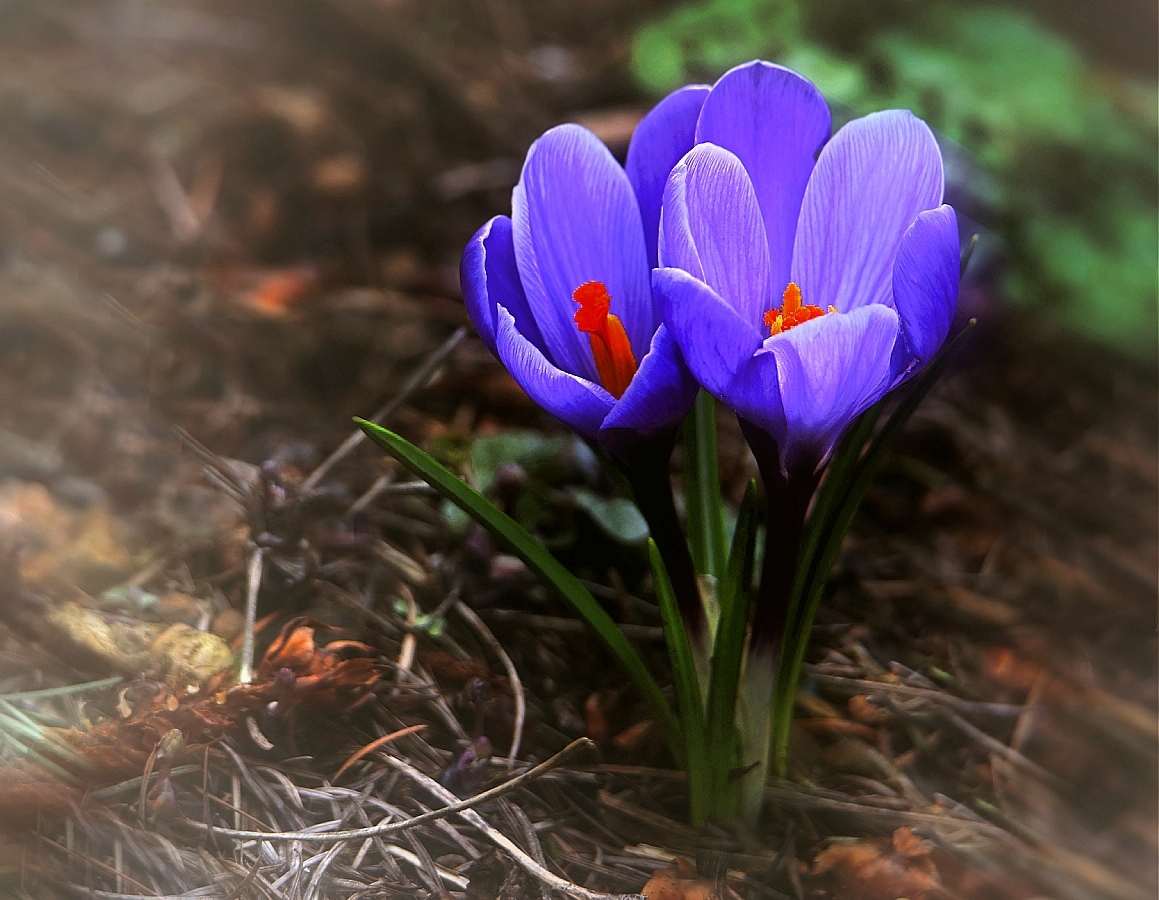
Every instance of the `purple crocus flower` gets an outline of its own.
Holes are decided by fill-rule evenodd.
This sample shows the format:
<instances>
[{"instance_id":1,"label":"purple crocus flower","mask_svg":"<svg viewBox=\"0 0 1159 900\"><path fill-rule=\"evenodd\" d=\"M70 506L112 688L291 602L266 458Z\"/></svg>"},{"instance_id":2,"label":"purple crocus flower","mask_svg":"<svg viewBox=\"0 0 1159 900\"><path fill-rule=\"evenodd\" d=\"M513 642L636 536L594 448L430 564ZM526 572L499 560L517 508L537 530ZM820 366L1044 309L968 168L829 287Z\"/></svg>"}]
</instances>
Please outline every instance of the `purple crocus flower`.
<instances>
[{"instance_id":1,"label":"purple crocus flower","mask_svg":"<svg viewBox=\"0 0 1159 900\"><path fill-rule=\"evenodd\" d=\"M946 338L958 297L959 244L955 212L942 203L944 182L941 155L930 129L908 111L886 111L849 122L830 139L830 114L823 97L810 82L790 70L761 61L741 65L722 76L705 99L696 127L696 145L674 169L664 192L658 269L652 278L666 324L698 382L737 413L752 441L757 454L777 458L757 460L785 482L811 482L843 431L854 418L928 362Z\"/></svg>"},{"instance_id":2,"label":"purple crocus flower","mask_svg":"<svg viewBox=\"0 0 1159 900\"><path fill-rule=\"evenodd\" d=\"M512 202L512 217L496 216L481 228L464 250L460 276L470 315L482 339L524 389L541 407L624 463L636 444L675 428L691 406L697 388L661 318L649 281L656 263L661 200L670 170L693 145L696 121L709 88L698 86L679 90L662 101L638 126L629 149L627 166L623 168L595 135L575 124L550 129L530 147Z\"/></svg>"},{"instance_id":3,"label":"purple crocus flower","mask_svg":"<svg viewBox=\"0 0 1159 900\"><path fill-rule=\"evenodd\" d=\"M531 146L512 199L512 217L497 216L484 225L464 249L460 278L468 308L479 335L531 398L591 443L601 448L623 469L668 568L691 639L706 640L708 631L691 557L675 509L666 470L678 427L699 391L662 319L650 282L656 264L661 202L671 168L693 147L697 120L708 86L694 86L675 91L655 107L637 127L623 168L594 134L576 124L552 128Z\"/></svg>"}]
</instances>

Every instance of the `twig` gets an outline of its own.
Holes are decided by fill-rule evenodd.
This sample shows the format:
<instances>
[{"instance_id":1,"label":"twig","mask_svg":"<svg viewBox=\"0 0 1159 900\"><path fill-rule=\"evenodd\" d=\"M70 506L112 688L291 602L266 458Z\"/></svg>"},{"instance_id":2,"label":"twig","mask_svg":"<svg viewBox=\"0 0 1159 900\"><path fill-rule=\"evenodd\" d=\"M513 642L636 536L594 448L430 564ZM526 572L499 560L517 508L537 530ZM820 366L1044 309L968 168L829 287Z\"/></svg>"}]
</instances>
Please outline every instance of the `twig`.
<instances>
[{"instance_id":1,"label":"twig","mask_svg":"<svg viewBox=\"0 0 1159 900\"><path fill-rule=\"evenodd\" d=\"M154 154L151 159L152 181L156 200L168 219L172 235L182 243L187 243L197 236L200 230L201 223L191 204L189 195L181 184L179 178L169 162L159 154Z\"/></svg>"},{"instance_id":2,"label":"twig","mask_svg":"<svg viewBox=\"0 0 1159 900\"><path fill-rule=\"evenodd\" d=\"M503 783L464 800L458 800L448 792L439 799L450 800L449 805L397 822L346 830L325 832L314 830L290 832L267 832L224 829L193 820L186 820L185 824L196 829L211 832L214 836L242 840L276 841L280 842L295 841L319 843L325 842L359 840L399 833L422 824L456 814L510 792L535 779L562 764L579 750L596 747L589 738L579 738L550 758ZM437 786L437 781L425 780ZM387 763L394 758L386 756Z\"/></svg>"},{"instance_id":3,"label":"twig","mask_svg":"<svg viewBox=\"0 0 1159 900\"><path fill-rule=\"evenodd\" d=\"M351 519L363 510L391 485L396 477L396 472L392 469L377 478L365 492L353 502L343 515L344 519Z\"/></svg>"},{"instance_id":4,"label":"twig","mask_svg":"<svg viewBox=\"0 0 1159 900\"><path fill-rule=\"evenodd\" d=\"M521 808L514 804L504 800L501 805L504 810L514 822L522 833L525 844L532 856L539 865L546 866L546 859L537 834L532 823L527 815ZM546 885L541 885L541 900L550 900L549 890Z\"/></svg>"},{"instance_id":5,"label":"twig","mask_svg":"<svg viewBox=\"0 0 1159 900\"><path fill-rule=\"evenodd\" d=\"M239 684L250 684L253 679L254 647L254 633L258 596L262 579L264 552L263 547L255 546L251 554L247 574L247 589L241 662L238 679Z\"/></svg>"},{"instance_id":6,"label":"twig","mask_svg":"<svg viewBox=\"0 0 1159 900\"><path fill-rule=\"evenodd\" d=\"M468 606L461 600L456 600L453 607L459 614L476 632L480 638L502 662L510 682L515 704L514 722L508 762L508 770L512 767L519 753L526 712L525 694L520 678L512 660L501 644L475 611Z\"/></svg>"},{"instance_id":7,"label":"twig","mask_svg":"<svg viewBox=\"0 0 1159 900\"><path fill-rule=\"evenodd\" d=\"M968 736L1005 761L1037 777L1055 788L1062 788L1066 785L1060 778L1025 756L1017 750L989 735L956 713L944 709L941 714L944 718Z\"/></svg>"},{"instance_id":8,"label":"twig","mask_svg":"<svg viewBox=\"0 0 1159 900\"><path fill-rule=\"evenodd\" d=\"M378 738L372 741L358 750L345 761L330 780L335 783L348 768L363 757L389 743L426 728L426 724L421 723L402 728Z\"/></svg>"},{"instance_id":9,"label":"twig","mask_svg":"<svg viewBox=\"0 0 1159 900\"><path fill-rule=\"evenodd\" d=\"M843 677L822 672L817 666L807 664L802 668L810 679L824 685L845 689L857 694L890 693L908 697L923 699L946 706L963 713L1001 717L1017 717L1025 711L1025 705L972 701L938 690L891 682Z\"/></svg>"},{"instance_id":10,"label":"twig","mask_svg":"<svg viewBox=\"0 0 1159 900\"><path fill-rule=\"evenodd\" d=\"M306 891L306 897L312 897L319 896L319 892L322 880L326 871L343 848L339 845L335 845L325 853L315 868Z\"/></svg>"},{"instance_id":11,"label":"twig","mask_svg":"<svg viewBox=\"0 0 1159 900\"><path fill-rule=\"evenodd\" d=\"M511 856L516 863L531 875L562 895L580 900L645 900L641 894L612 894L590 890L557 875L546 869L503 834L492 827L473 809L463 808L456 813L459 817L479 830L491 842ZM397 757L387 756L384 761L419 784L436 797L445 803L451 804L455 802L455 795L435 781Z\"/></svg>"},{"instance_id":12,"label":"twig","mask_svg":"<svg viewBox=\"0 0 1159 900\"><path fill-rule=\"evenodd\" d=\"M433 374L445 361L467 334L466 327L460 327L428 358L404 385L400 391L368 419L379 425L387 418L416 391L423 387ZM365 438L365 434L360 430L356 430L309 475L300 487L300 493L304 495L309 494L320 482L334 465L356 448Z\"/></svg>"},{"instance_id":13,"label":"twig","mask_svg":"<svg viewBox=\"0 0 1159 900\"><path fill-rule=\"evenodd\" d=\"M407 629L400 644L399 654L396 663L397 670L396 681L401 681L411 674L411 667L413 663L417 647L417 639L414 633L414 627L417 620L417 604L410 590L404 585L400 584L398 592L406 606L406 617L405 622Z\"/></svg>"},{"instance_id":14,"label":"twig","mask_svg":"<svg viewBox=\"0 0 1159 900\"><path fill-rule=\"evenodd\" d=\"M382 496L398 497L403 496L428 496L437 494L434 488L425 482L416 480L393 484L394 472L388 472L377 479L349 508L344 514L344 518L349 519L366 508L375 500Z\"/></svg>"},{"instance_id":15,"label":"twig","mask_svg":"<svg viewBox=\"0 0 1159 900\"><path fill-rule=\"evenodd\" d=\"M458 890L464 890L469 886L470 880L435 864L435 870L442 881ZM413 866L418 870L422 871L422 862L414 852L405 849L396 845L385 845L385 849L393 856L403 860Z\"/></svg>"},{"instance_id":16,"label":"twig","mask_svg":"<svg viewBox=\"0 0 1159 900\"><path fill-rule=\"evenodd\" d=\"M67 847L53 840L42 832L37 838L38 841L61 852L85 865L99 870L111 877L126 882L143 893L150 891L149 886L138 881L125 873L117 871L116 867L102 861L94 856L85 854ZM155 897L156 894L151 893L144 896Z\"/></svg>"},{"instance_id":17,"label":"twig","mask_svg":"<svg viewBox=\"0 0 1159 900\"><path fill-rule=\"evenodd\" d=\"M239 468L245 471L256 470L253 466L228 459L214 452L184 429L179 426L174 426L173 431L184 446L200 458L217 477L220 486L228 491L244 506L253 489L253 485L239 474Z\"/></svg>"},{"instance_id":18,"label":"twig","mask_svg":"<svg viewBox=\"0 0 1159 900\"><path fill-rule=\"evenodd\" d=\"M766 800L797 808L827 810L857 817L881 820L896 825L922 825L937 828L957 827L986 837L1004 842L1017 840L1011 833L994 824L971 819L914 810L898 810L872 806L833 796L823 796L802 791L782 782L775 780L765 787L764 794Z\"/></svg>"}]
</instances>

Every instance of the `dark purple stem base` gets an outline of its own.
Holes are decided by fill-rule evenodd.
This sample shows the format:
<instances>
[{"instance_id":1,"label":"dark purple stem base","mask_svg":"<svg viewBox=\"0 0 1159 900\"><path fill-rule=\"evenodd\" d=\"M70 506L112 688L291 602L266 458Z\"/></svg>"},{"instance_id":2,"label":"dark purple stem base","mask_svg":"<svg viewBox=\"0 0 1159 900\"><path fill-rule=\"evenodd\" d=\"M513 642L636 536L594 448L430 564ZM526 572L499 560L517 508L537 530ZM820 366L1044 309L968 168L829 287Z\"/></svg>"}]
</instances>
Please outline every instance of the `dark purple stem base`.
<instances>
[{"instance_id":1,"label":"dark purple stem base","mask_svg":"<svg viewBox=\"0 0 1159 900\"><path fill-rule=\"evenodd\" d=\"M757 461L765 487L767 503L766 540L758 596L752 623L750 649L753 654L766 659L775 659L783 641L806 517L818 480L815 470L785 473L781 468L779 452L776 443L768 433L742 421L742 429Z\"/></svg>"},{"instance_id":2,"label":"dark purple stem base","mask_svg":"<svg viewBox=\"0 0 1159 900\"><path fill-rule=\"evenodd\" d=\"M680 524L675 505L669 475L669 461L675 444L676 430L639 442L628 453L628 461L623 469L634 494L637 505L649 526L650 532L665 563L686 630L694 647L708 638L708 624L700 594L698 580L686 536Z\"/></svg>"}]
</instances>

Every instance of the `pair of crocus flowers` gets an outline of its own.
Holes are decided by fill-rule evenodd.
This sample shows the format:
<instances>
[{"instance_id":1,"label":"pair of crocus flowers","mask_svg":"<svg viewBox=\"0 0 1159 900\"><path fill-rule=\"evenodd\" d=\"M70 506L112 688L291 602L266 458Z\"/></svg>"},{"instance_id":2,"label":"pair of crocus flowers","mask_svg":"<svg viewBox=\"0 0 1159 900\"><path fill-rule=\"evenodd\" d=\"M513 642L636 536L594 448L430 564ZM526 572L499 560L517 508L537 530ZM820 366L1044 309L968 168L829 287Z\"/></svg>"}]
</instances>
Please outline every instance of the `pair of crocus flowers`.
<instances>
[{"instance_id":1,"label":"pair of crocus flowers","mask_svg":"<svg viewBox=\"0 0 1159 900\"><path fill-rule=\"evenodd\" d=\"M815 85L788 69L758 60L732 69L713 86L688 86L666 97L639 123L623 168L595 135L576 124L554 127L532 145L513 195L512 217L498 216L482 227L464 251L461 275L469 312L480 335L533 400L621 463L641 441L674 431L689 410L699 385L736 412L747 432L771 437L777 458L759 462L786 479L813 477L850 421L927 363L947 336L958 297L959 241L954 211L942 203L944 184L941 155L929 127L906 110L881 112L852 121L831 137L830 110Z\"/></svg>"}]
</instances>

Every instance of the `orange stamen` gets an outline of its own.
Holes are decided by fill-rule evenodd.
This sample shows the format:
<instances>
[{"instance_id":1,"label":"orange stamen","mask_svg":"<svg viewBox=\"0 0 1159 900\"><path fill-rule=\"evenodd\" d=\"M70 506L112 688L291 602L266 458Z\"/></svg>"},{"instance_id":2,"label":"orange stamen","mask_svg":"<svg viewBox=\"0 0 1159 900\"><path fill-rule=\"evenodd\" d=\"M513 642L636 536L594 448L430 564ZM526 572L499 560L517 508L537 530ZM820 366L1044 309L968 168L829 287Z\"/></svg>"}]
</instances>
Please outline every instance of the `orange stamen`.
<instances>
[{"instance_id":1,"label":"orange stamen","mask_svg":"<svg viewBox=\"0 0 1159 900\"><path fill-rule=\"evenodd\" d=\"M602 385L617 399L623 396L637 370L637 363L624 328L619 318L610 312L611 298L603 282L593 281L580 285L573 293L573 300L581 307L575 314L574 320L579 330L588 334L591 348Z\"/></svg>"},{"instance_id":2,"label":"orange stamen","mask_svg":"<svg viewBox=\"0 0 1159 900\"><path fill-rule=\"evenodd\" d=\"M823 311L819 306L801 304L802 296L800 288L796 283L790 282L784 292L782 308L767 311L764 316L764 324L769 327L771 336L779 334L805 322L823 316L828 312L833 313L838 311L832 306Z\"/></svg>"}]
</instances>

